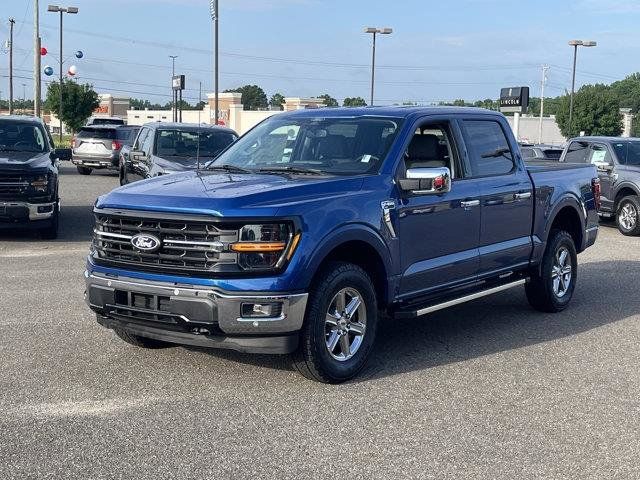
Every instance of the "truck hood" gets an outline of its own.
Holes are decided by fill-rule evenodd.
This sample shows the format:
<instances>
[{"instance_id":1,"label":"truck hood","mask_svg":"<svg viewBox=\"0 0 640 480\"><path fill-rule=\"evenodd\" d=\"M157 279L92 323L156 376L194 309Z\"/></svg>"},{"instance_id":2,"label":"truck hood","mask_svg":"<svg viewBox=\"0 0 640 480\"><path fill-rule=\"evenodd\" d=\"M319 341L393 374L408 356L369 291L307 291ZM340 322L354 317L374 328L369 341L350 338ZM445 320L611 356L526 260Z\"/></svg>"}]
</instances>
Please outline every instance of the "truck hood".
<instances>
[{"instance_id":1,"label":"truck hood","mask_svg":"<svg viewBox=\"0 0 640 480\"><path fill-rule=\"evenodd\" d=\"M116 189L106 195L99 198L96 207L102 208L147 210L165 212L203 214L232 217L275 215L280 207L305 204L358 194L363 184L363 177L351 177L315 176L280 174L230 174L215 172L193 171L162 176L130 184Z\"/></svg>"},{"instance_id":2,"label":"truck hood","mask_svg":"<svg viewBox=\"0 0 640 480\"><path fill-rule=\"evenodd\" d=\"M19 171L21 170L28 171L36 169L46 168L51 165L51 160L48 152L43 153L25 152L10 152L0 151L0 170Z\"/></svg>"}]
</instances>

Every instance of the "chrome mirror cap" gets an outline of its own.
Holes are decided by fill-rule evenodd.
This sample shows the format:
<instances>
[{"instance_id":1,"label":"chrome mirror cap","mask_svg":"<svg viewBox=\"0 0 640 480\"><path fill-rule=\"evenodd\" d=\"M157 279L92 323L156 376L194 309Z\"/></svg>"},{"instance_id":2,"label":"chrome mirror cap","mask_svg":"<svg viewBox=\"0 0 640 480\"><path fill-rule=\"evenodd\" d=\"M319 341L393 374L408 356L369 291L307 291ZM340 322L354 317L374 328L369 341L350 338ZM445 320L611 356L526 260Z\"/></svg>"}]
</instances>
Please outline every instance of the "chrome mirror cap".
<instances>
[{"instance_id":1,"label":"chrome mirror cap","mask_svg":"<svg viewBox=\"0 0 640 480\"><path fill-rule=\"evenodd\" d=\"M399 180L400 188L404 191L417 195L442 194L451 191L451 174L448 167L426 168L418 167L407 169L405 177Z\"/></svg>"}]
</instances>

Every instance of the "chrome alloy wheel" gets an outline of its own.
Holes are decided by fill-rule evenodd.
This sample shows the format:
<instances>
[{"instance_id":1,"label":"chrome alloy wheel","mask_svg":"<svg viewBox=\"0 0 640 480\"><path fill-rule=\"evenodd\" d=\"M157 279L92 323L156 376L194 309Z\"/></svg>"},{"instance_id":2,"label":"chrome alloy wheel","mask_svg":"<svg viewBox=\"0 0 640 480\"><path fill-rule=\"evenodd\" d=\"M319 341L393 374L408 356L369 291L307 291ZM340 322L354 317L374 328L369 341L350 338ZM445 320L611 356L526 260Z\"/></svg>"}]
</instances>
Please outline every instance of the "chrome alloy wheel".
<instances>
[{"instance_id":1,"label":"chrome alloy wheel","mask_svg":"<svg viewBox=\"0 0 640 480\"><path fill-rule=\"evenodd\" d=\"M347 287L340 290L331 301L325 319L325 337L327 350L334 359L340 361L346 361L354 356L362 344L366 330L366 307L359 292L353 288Z\"/></svg>"},{"instance_id":2,"label":"chrome alloy wheel","mask_svg":"<svg viewBox=\"0 0 640 480\"><path fill-rule=\"evenodd\" d=\"M566 247L561 247L556 253L553 264L551 278L552 276L553 290L556 297L561 298L568 292L572 278L572 270L571 257L569 251Z\"/></svg>"},{"instance_id":3,"label":"chrome alloy wheel","mask_svg":"<svg viewBox=\"0 0 640 480\"><path fill-rule=\"evenodd\" d=\"M638 213L636 209L632 203L626 202L620 210L618 218L619 223L625 230L629 231L633 230L636 226L638 219Z\"/></svg>"}]
</instances>

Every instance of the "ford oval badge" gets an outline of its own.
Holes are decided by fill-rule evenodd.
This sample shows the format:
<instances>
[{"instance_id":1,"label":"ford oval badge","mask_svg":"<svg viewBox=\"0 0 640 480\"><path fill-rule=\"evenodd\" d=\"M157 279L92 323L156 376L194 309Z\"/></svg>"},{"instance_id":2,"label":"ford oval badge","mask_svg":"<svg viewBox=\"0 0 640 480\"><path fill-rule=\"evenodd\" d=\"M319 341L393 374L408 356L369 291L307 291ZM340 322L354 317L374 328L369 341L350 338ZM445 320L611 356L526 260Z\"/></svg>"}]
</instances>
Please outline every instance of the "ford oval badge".
<instances>
[{"instance_id":1,"label":"ford oval badge","mask_svg":"<svg viewBox=\"0 0 640 480\"><path fill-rule=\"evenodd\" d=\"M161 245L161 241L156 237L152 235L144 234L137 234L131 238L131 244L137 249L141 251L149 253L157 251Z\"/></svg>"}]
</instances>

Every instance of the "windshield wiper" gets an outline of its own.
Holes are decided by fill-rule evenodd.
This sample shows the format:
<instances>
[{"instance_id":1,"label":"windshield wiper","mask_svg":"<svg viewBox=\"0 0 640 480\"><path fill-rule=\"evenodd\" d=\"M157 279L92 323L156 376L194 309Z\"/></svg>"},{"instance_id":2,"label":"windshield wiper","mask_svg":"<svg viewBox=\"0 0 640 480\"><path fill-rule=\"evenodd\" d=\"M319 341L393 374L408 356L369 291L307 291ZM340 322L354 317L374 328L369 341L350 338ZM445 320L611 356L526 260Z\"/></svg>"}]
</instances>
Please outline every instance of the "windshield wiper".
<instances>
[{"instance_id":1,"label":"windshield wiper","mask_svg":"<svg viewBox=\"0 0 640 480\"><path fill-rule=\"evenodd\" d=\"M227 164L224 164L220 165L211 165L204 167L208 170L222 170L227 172L242 173L253 173L253 171L251 170L236 166Z\"/></svg>"},{"instance_id":2,"label":"windshield wiper","mask_svg":"<svg viewBox=\"0 0 640 480\"><path fill-rule=\"evenodd\" d=\"M301 174L322 175L326 173L321 170L315 169L286 166L287 167L269 167L261 168L257 170L258 172L273 173L297 173Z\"/></svg>"}]
</instances>

